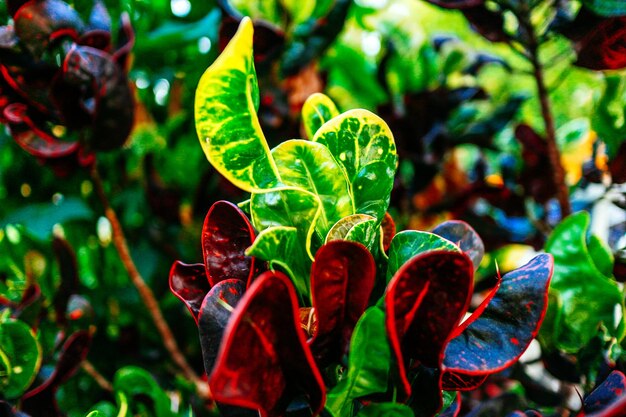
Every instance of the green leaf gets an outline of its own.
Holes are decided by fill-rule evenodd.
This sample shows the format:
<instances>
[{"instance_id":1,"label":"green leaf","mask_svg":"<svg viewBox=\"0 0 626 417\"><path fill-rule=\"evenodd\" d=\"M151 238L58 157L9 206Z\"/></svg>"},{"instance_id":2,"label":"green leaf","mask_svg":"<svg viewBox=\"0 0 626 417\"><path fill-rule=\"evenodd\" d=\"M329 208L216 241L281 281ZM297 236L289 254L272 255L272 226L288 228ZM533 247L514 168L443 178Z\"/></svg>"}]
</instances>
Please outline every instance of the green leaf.
<instances>
[{"instance_id":1,"label":"green leaf","mask_svg":"<svg viewBox=\"0 0 626 417\"><path fill-rule=\"evenodd\" d=\"M6 374L0 376L0 390L4 397L11 399L20 397L30 385L34 379L41 365L42 355L40 346L33 332L25 323L14 319L10 319L0 324L0 346L2 362L2 367Z\"/></svg>"},{"instance_id":2,"label":"green leaf","mask_svg":"<svg viewBox=\"0 0 626 417\"><path fill-rule=\"evenodd\" d=\"M251 256L263 260L268 261L271 269L276 269L277 266L290 276L299 294L303 297L308 298L310 293L310 271L312 263L306 253L306 249L298 239L298 231L295 227L276 226L264 230L259 233L254 242L246 251L246 255Z\"/></svg>"},{"instance_id":3,"label":"green leaf","mask_svg":"<svg viewBox=\"0 0 626 417\"><path fill-rule=\"evenodd\" d=\"M320 214L315 223L315 227L321 239L325 237L333 225L339 220L354 213L354 208L345 176L340 166L326 147L318 143L301 140L289 140L282 143L272 150L271 154L276 162L282 181L285 185L300 188L309 192L316 196L321 203L320 208Z\"/></svg>"},{"instance_id":4,"label":"green leaf","mask_svg":"<svg viewBox=\"0 0 626 417\"><path fill-rule=\"evenodd\" d=\"M357 242L362 244L372 253L375 251L375 246L380 240L380 233L379 235L380 228L378 220L374 219L359 222L359 223L353 226L346 235L345 240Z\"/></svg>"},{"instance_id":5,"label":"green leaf","mask_svg":"<svg viewBox=\"0 0 626 417\"><path fill-rule=\"evenodd\" d=\"M389 260L387 272L387 283L394 275L408 260L417 255L425 252L437 250L443 250L460 252L460 249L453 243L437 235L427 232L411 230L407 230L396 234L392 240L389 249Z\"/></svg>"},{"instance_id":6,"label":"green leaf","mask_svg":"<svg viewBox=\"0 0 626 417\"><path fill-rule=\"evenodd\" d=\"M314 259L311 247L316 224L321 212L320 202L316 195L299 188L286 187L252 195L250 200L251 220L256 229L262 231L268 228L278 226L295 227L298 231L299 244L303 245L311 261Z\"/></svg>"},{"instance_id":7,"label":"green leaf","mask_svg":"<svg viewBox=\"0 0 626 417\"><path fill-rule=\"evenodd\" d=\"M84 417L107 417L107 415L100 411L96 410L90 412Z\"/></svg>"},{"instance_id":8,"label":"green leaf","mask_svg":"<svg viewBox=\"0 0 626 417\"><path fill-rule=\"evenodd\" d=\"M353 401L358 398L377 393L383 393L387 391L391 356L390 347L387 338L385 323L385 313L375 306L367 309L358 321L351 339L347 373L339 383L328 392L327 397L326 408L335 417L352 416Z\"/></svg>"},{"instance_id":9,"label":"green leaf","mask_svg":"<svg viewBox=\"0 0 626 417\"><path fill-rule=\"evenodd\" d=\"M573 353L585 346L597 333L598 326L602 323L607 329L609 334L621 341L624 335L623 310L623 296L616 282L604 273L612 269L612 262L608 263L609 255L604 247L598 243L597 238L591 238L588 243L587 236L590 220L589 213L581 212L569 216L556 227L546 243L546 251L554 256L554 272L549 291L556 293L562 305L550 303L547 316L555 318L553 340L556 348ZM623 311L618 320L615 315L616 307ZM561 311L555 312L559 307Z\"/></svg>"},{"instance_id":10,"label":"green leaf","mask_svg":"<svg viewBox=\"0 0 626 417\"><path fill-rule=\"evenodd\" d=\"M353 227L359 223L370 220L375 220L375 218L371 216L363 214L354 214L343 218L336 222L326 236L325 243L327 243L333 240L345 240L346 236Z\"/></svg>"},{"instance_id":11,"label":"green leaf","mask_svg":"<svg viewBox=\"0 0 626 417\"><path fill-rule=\"evenodd\" d=\"M197 133L203 149L208 159L217 170L239 188L250 192L276 186L280 180L277 169L270 153L256 113L259 103L259 95L252 51L253 28L252 21L245 17L241 22L238 31L219 57L205 72L199 82L195 99L195 117Z\"/></svg>"},{"instance_id":12,"label":"green leaf","mask_svg":"<svg viewBox=\"0 0 626 417\"><path fill-rule=\"evenodd\" d=\"M600 97L597 101L593 110L592 127L593 129L607 146L607 153L610 158L614 158L621 144L626 139L626 123L623 122L626 115L626 109L624 106L624 96L626 88L626 83L622 76L615 74L613 75L605 75L605 89Z\"/></svg>"},{"instance_id":13,"label":"green leaf","mask_svg":"<svg viewBox=\"0 0 626 417\"><path fill-rule=\"evenodd\" d=\"M357 213L367 214L382 220L389 204L390 193L392 189L397 162L397 156L393 136L388 126L381 118L366 110L356 109L343 113L327 122L316 132L313 141L324 144L343 167L348 178Z\"/></svg>"},{"instance_id":14,"label":"green leaf","mask_svg":"<svg viewBox=\"0 0 626 417\"><path fill-rule=\"evenodd\" d=\"M604 275L611 278L613 277L613 271L614 257L608 245L598 237L595 235L590 235L587 239L587 246L590 256L598 270Z\"/></svg>"},{"instance_id":15,"label":"green leaf","mask_svg":"<svg viewBox=\"0 0 626 417\"><path fill-rule=\"evenodd\" d=\"M357 417L378 417L382 416L389 417L414 417L414 413L410 407L404 404L396 403L372 403L366 407L361 410L357 415Z\"/></svg>"},{"instance_id":16,"label":"green leaf","mask_svg":"<svg viewBox=\"0 0 626 417\"><path fill-rule=\"evenodd\" d=\"M595 13L601 16L605 17L609 17L626 15L626 3L622 0L583 0L583 4Z\"/></svg>"},{"instance_id":17,"label":"green leaf","mask_svg":"<svg viewBox=\"0 0 626 417\"><path fill-rule=\"evenodd\" d=\"M167 395L159 386L152 376L146 371L138 367L128 366L117 371L114 377L113 386L114 390L118 396L118 400L120 408L120 414L122 414L122 410L129 408L133 409L149 407L149 410L157 417L168 417L172 415L169 399ZM146 397L151 401L144 401Z\"/></svg>"},{"instance_id":18,"label":"green leaf","mask_svg":"<svg viewBox=\"0 0 626 417\"><path fill-rule=\"evenodd\" d=\"M315 134L322 125L339 114L339 113L335 104L329 97L321 93L315 93L307 98L302 108L302 119L306 134L308 138L313 138Z\"/></svg>"}]
</instances>

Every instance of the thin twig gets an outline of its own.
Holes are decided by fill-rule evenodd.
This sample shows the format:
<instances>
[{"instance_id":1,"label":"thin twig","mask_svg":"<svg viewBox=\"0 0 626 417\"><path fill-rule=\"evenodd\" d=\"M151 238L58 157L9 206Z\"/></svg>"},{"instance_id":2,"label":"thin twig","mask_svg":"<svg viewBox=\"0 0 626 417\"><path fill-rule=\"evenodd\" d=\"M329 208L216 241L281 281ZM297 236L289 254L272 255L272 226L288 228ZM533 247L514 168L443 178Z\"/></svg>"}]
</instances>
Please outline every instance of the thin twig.
<instances>
[{"instance_id":1,"label":"thin twig","mask_svg":"<svg viewBox=\"0 0 626 417\"><path fill-rule=\"evenodd\" d=\"M93 378L98 385L104 390L108 392L113 392L113 387L110 381L105 377L95 368L91 362L86 359L81 363L81 368L89 375Z\"/></svg>"},{"instance_id":2,"label":"thin twig","mask_svg":"<svg viewBox=\"0 0 626 417\"><path fill-rule=\"evenodd\" d=\"M174 362L182 371L187 379L195 384L197 394L209 402L211 397L207 383L201 380L188 363L181 351L174 337L170 328L164 318L154 294L139 272L130 254L125 234L116 213L112 207L104 189L103 183L95 163L90 172L94 187L105 211L105 215L111 224L112 230L112 240L122 262L133 284L137 289L141 298L151 317L163 341L164 345Z\"/></svg>"}]
</instances>

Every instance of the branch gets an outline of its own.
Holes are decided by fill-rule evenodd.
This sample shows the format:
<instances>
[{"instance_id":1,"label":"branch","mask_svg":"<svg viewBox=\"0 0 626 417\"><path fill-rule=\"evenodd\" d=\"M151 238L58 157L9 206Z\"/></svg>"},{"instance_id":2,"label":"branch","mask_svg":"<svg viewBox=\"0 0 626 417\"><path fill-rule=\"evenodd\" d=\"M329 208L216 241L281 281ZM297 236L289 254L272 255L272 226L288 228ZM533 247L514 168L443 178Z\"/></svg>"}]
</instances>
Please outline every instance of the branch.
<instances>
[{"instance_id":1,"label":"branch","mask_svg":"<svg viewBox=\"0 0 626 417\"><path fill-rule=\"evenodd\" d=\"M112 225L112 240L122 262L133 284L136 288L158 331L168 352L174 362L182 371L187 379L194 383L197 395L211 403L211 395L206 382L201 380L188 363L181 351L164 317L153 292L143 279L131 257L125 235L116 213L112 207L104 189L103 183L95 163L90 171L95 190L103 206L106 217Z\"/></svg>"}]
</instances>

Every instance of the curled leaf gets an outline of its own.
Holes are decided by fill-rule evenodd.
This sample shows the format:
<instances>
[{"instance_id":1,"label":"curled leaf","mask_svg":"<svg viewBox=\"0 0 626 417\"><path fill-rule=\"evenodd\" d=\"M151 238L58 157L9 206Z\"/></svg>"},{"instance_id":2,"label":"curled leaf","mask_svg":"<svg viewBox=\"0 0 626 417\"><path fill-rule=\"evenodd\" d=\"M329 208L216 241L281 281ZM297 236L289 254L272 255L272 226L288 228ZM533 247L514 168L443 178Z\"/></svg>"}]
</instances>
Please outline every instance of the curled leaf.
<instances>
[{"instance_id":1,"label":"curled leaf","mask_svg":"<svg viewBox=\"0 0 626 417\"><path fill-rule=\"evenodd\" d=\"M170 289L175 296L185 303L197 325L198 321L198 317L203 300L211 287L208 281L204 264L185 264L177 260L172 266L169 277L169 283Z\"/></svg>"},{"instance_id":2,"label":"curled leaf","mask_svg":"<svg viewBox=\"0 0 626 417\"><path fill-rule=\"evenodd\" d=\"M306 134L309 139L312 139L319 128L326 122L339 114L339 112L334 102L327 96L321 93L315 93L308 97L304 103L302 109L302 120Z\"/></svg>"},{"instance_id":3,"label":"curled leaf","mask_svg":"<svg viewBox=\"0 0 626 417\"><path fill-rule=\"evenodd\" d=\"M472 259L474 265L474 269L477 270L483 258L485 249L482 240L478 234L470 225L465 222L456 220L451 220L440 224L433 229L432 233L440 236L455 244Z\"/></svg>"}]
</instances>

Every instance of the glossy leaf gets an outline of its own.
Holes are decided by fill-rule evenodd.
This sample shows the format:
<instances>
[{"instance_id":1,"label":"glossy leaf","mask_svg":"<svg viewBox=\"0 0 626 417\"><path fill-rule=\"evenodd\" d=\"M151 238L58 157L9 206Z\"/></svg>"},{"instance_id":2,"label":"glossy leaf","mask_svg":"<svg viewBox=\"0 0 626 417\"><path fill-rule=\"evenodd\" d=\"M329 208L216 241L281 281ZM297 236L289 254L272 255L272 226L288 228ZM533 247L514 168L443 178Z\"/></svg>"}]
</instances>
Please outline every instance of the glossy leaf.
<instances>
[{"instance_id":1,"label":"glossy leaf","mask_svg":"<svg viewBox=\"0 0 626 417\"><path fill-rule=\"evenodd\" d=\"M347 181L341 167L327 148L319 143L301 140L288 140L275 147L271 153L276 163L283 183L288 186L300 188L309 192L316 196L320 203L320 214L315 224L316 229L321 238L324 238L333 225L339 220L354 213L354 208Z\"/></svg>"},{"instance_id":2,"label":"glossy leaf","mask_svg":"<svg viewBox=\"0 0 626 417\"><path fill-rule=\"evenodd\" d=\"M325 391L324 384L300 328L295 291L289 279L284 274L267 271L257 278L245 294L234 311L225 333L215 367L209 378L209 385L216 400L226 404L259 410L262 417L283 416L290 402L298 395L305 395L314 415L319 414L325 401Z\"/></svg>"},{"instance_id":3,"label":"glossy leaf","mask_svg":"<svg viewBox=\"0 0 626 417\"><path fill-rule=\"evenodd\" d=\"M51 376L40 385L24 394L21 399L21 409L26 413L33 416L50 417L56 417L60 414L55 396L56 392L61 385L74 375L87 355L91 342L91 335L86 331L77 331L70 336L65 342L62 347L54 371Z\"/></svg>"},{"instance_id":4,"label":"glossy leaf","mask_svg":"<svg viewBox=\"0 0 626 417\"><path fill-rule=\"evenodd\" d=\"M478 308L478 314L474 314L463 323L455 333L455 337L447 345L443 364L446 372L455 374L463 381L461 374L469 376L471 381L481 382L480 377L500 371L510 366L522 355L538 332L548 305L548 287L552 276L553 260L549 254L541 254L532 259L529 263L505 275L495 294L486 307ZM468 383L451 386L447 384L443 389L468 389Z\"/></svg>"},{"instance_id":5,"label":"glossy leaf","mask_svg":"<svg viewBox=\"0 0 626 417\"><path fill-rule=\"evenodd\" d=\"M159 386L155 380L148 372L141 368L133 366L126 366L115 373L113 384L114 391L118 394L122 394L128 402L129 414L134 416L140 409L134 403L141 403L149 410L150 414L156 417L168 417L172 415L170 401L167 395Z\"/></svg>"},{"instance_id":6,"label":"glossy leaf","mask_svg":"<svg viewBox=\"0 0 626 417\"><path fill-rule=\"evenodd\" d=\"M371 404L362 409L357 415L357 417L377 417L381 416L390 417L414 417L414 414L411 408L406 405L398 403L371 403Z\"/></svg>"},{"instance_id":7,"label":"glossy leaf","mask_svg":"<svg viewBox=\"0 0 626 417\"><path fill-rule=\"evenodd\" d=\"M455 244L472 259L474 265L474 269L477 270L483 258L485 250L484 245L481 238L471 226L463 221L451 220L440 224L433 229L432 233L440 236Z\"/></svg>"},{"instance_id":8,"label":"glossy leaf","mask_svg":"<svg viewBox=\"0 0 626 417\"><path fill-rule=\"evenodd\" d=\"M10 319L0 324L0 355L2 358L2 369L5 373L0 379L0 390L5 398L13 399L20 397L33 381L41 365L42 357L41 349L33 331L24 323L20 321Z\"/></svg>"},{"instance_id":9,"label":"glossy leaf","mask_svg":"<svg viewBox=\"0 0 626 417\"><path fill-rule=\"evenodd\" d=\"M292 227L276 226L264 230L260 233L252 246L246 251L249 255L268 261L270 269L274 270L278 269L283 271L288 274L301 297L308 299L310 292L309 274L311 265L311 261L306 253L306 249L299 238L299 234L297 229Z\"/></svg>"},{"instance_id":10,"label":"glossy leaf","mask_svg":"<svg viewBox=\"0 0 626 417\"><path fill-rule=\"evenodd\" d=\"M401 385L400 398L405 398L412 392L407 376L407 365L414 367L419 364L429 368L439 369L443 360L444 351L451 335L460 322L468 308L473 286L473 270L471 260L464 253L447 251L429 251L414 257L400 268L389 283L385 297L386 311L386 325L393 352L396 358ZM440 398L438 408L443 405Z\"/></svg>"},{"instance_id":11,"label":"glossy leaf","mask_svg":"<svg viewBox=\"0 0 626 417\"><path fill-rule=\"evenodd\" d=\"M378 393L383 393L387 391L391 358L391 352L385 329L385 312L374 306L367 309L358 322L354 330L351 341L347 372L336 386L331 389L328 393L326 405L327 410L335 417L340 417L352 415L353 403L355 399Z\"/></svg>"},{"instance_id":12,"label":"glossy leaf","mask_svg":"<svg viewBox=\"0 0 626 417\"><path fill-rule=\"evenodd\" d=\"M212 205L206 216L202 231L202 246L207 278L212 287L222 280L235 278L241 280L249 285L256 274L257 265L254 258L246 255L245 251L255 241L255 232L246 215L235 205L226 201L218 201Z\"/></svg>"},{"instance_id":13,"label":"glossy leaf","mask_svg":"<svg viewBox=\"0 0 626 417\"><path fill-rule=\"evenodd\" d=\"M197 321L205 371L209 375L213 369L222 337L225 329L231 316L232 312L245 292L246 287L244 282L238 279L228 279L219 282L207 294L202 303Z\"/></svg>"},{"instance_id":14,"label":"glossy leaf","mask_svg":"<svg viewBox=\"0 0 626 417\"><path fill-rule=\"evenodd\" d=\"M386 253L390 249L391 242L396 234L396 226L395 222L389 213L385 213L385 216L381 224L383 240L383 248Z\"/></svg>"},{"instance_id":15,"label":"glossy leaf","mask_svg":"<svg viewBox=\"0 0 626 417\"><path fill-rule=\"evenodd\" d=\"M594 259L607 259L599 256L600 246L593 244L595 254L593 259L589 251L587 236L590 220L589 214L582 212L570 216L557 226L546 243L546 251L554 256L554 274L550 288L561 300L559 314L549 311L549 315L556 319L549 326L554 328L555 333L551 336L556 348L574 353L587 344L596 334L599 323L603 323L610 334L620 340L624 334L623 318L616 320L615 313L616 307L623 311L623 297L616 283L611 276L605 276L596 264ZM549 310L555 309L558 305L550 305ZM605 269L603 260L599 267Z\"/></svg>"},{"instance_id":16,"label":"glossy leaf","mask_svg":"<svg viewBox=\"0 0 626 417\"><path fill-rule=\"evenodd\" d=\"M309 139L313 138L315 134L322 125L339 114L339 112L334 102L327 96L321 93L313 93L304 103L302 109L302 120L306 134Z\"/></svg>"},{"instance_id":17,"label":"glossy leaf","mask_svg":"<svg viewBox=\"0 0 626 417\"><path fill-rule=\"evenodd\" d=\"M360 243L364 245L370 252L375 253L376 244L380 244L380 222L375 219L370 219L355 225L350 229L345 238L346 240Z\"/></svg>"},{"instance_id":18,"label":"glossy leaf","mask_svg":"<svg viewBox=\"0 0 626 417\"><path fill-rule=\"evenodd\" d=\"M347 235L352 228L359 223L369 220L375 220L375 218L371 216L364 214L355 214L348 216L344 217L336 222L332 227L326 236L325 243L335 240L345 240Z\"/></svg>"},{"instance_id":19,"label":"glossy leaf","mask_svg":"<svg viewBox=\"0 0 626 417\"><path fill-rule=\"evenodd\" d=\"M279 176L255 112L259 104L259 95L252 52L253 27L250 18L243 18L237 32L224 51L206 71L199 82L195 99L195 116L197 133L206 156L213 166L234 184L245 191L253 191L272 187L278 184Z\"/></svg>"},{"instance_id":20,"label":"glossy leaf","mask_svg":"<svg viewBox=\"0 0 626 417\"><path fill-rule=\"evenodd\" d=\"M333 241L318 249L311 271L311 286L312 300L317 320L317 330L309 343L318 363L338 362L342 356L348 352L348 348L354 327L368 305L368 301L373 288L376 274L376 265L372 256L366 248L358 243L343 241Z\"/></svg>"},{"instance_id":21,"label":"glossy leaf","mask_svg":"<svg viewBox=\"0 0 626 417\"><path fill-rule=\"evenodd\" d=\"M316 133L312 140L326 146L331 152L335 158L343 167L347 176L354 201L356 213L368 214L382 221L389 204L389 198L393 183L397 161L396 149L392 134L388 126L381 118L366 110L356 110L347 111L325 123Z\"/></svg>"},{"instance_id":22,"label":"glossy leaf","mask_svg":"<svg viewBox=\"0 0 626 417\"><path fill-rule=\"evenodd\" d=\"M583 409L585 413L590 414L601 412L613 403L626 395L626 377L621 371L612 371L606 379L591 392L583 401Z\"/></svg>"},{"instance_id":23,"label":"glossy leaf","mask_svg":"<svg viewBox=\"0 0 626 417\"><path fill-rule=\"evenodd\" d=\"M189 310L197 325L198 322L198 315L204 298L211 288L211 286L208 281L204 264L185 264L177 260L172 266L169 277L169 284L171 292L185 304Z\"/></svg>"},{"instance_id":24,"label":"glossy leaf","mask_svg":"<svg viewBox=\"0 0 626 417\"><path fill-rule=\"evenodd\" d=\"M460 252L460 249L454 244L446 239L432 233L412 230L408 230L396 234L392 240L389 249L389 262L387 272L387 281L389 281L400 268L413 257L426 252L439 250Z\"/></svg>"}]
</instances>

